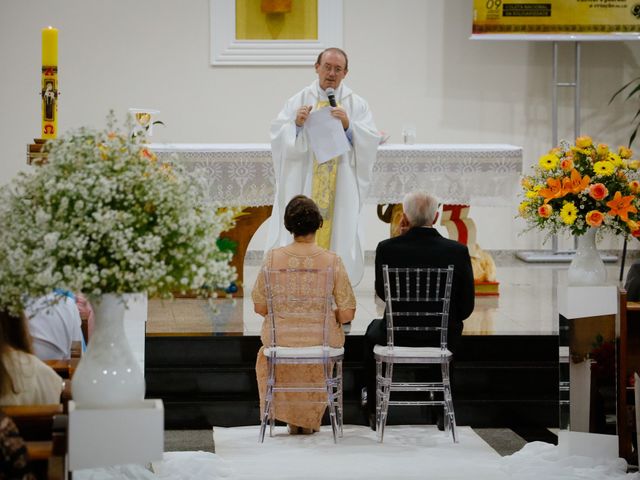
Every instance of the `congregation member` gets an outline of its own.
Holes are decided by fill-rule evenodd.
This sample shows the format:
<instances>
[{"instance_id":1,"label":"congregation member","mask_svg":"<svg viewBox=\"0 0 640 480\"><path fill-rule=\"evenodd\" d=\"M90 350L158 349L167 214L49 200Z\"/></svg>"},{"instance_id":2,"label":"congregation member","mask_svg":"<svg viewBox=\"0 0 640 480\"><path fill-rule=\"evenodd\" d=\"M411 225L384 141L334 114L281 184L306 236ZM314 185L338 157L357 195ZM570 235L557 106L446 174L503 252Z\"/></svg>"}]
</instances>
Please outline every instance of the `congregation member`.
<instances>
[{"instance_id":1,"label":"congregation member","mask_svg":"<svg viewBox=\"0 0 640 480\"><path fill-rule=\"evenodd\" d=\"M352 284L356 285L361 280L364 270L364 256L361 238L359 217L365 196L368 192L380 137L367 102L351 90L343 81L348 72L348 57L342 49L329 48L320 53L315 64L316 80L289 99L271 126L271 146L276 185L272 214L268 224L266 251L288 244L288 235L283 226L283 212L286 204L295 194L303 194L313 199L319 207L324 221L322 228L317 233L317 243L320 247L334 251L342 258ZM311 113L323 108L331 108L331 116L340 121L351 148L345 154L319 164L311 148L305 125Z\"/></svg>"},{"instance_id":2,"label":"congregation member","mask_svg":"<svg viewBox=\"0 0 640 480\"><path fill-rule=\"evenodd\" d=\"M630 267L627 273L624 287L627 293L627 300L636 302L640 301L640 261L635 261Z\"/></svg>"},{"instance_id":3,"label":"congregation member","mask_svg":"<svg viewBox=\"0 0 640 480\"><path fill-rule=\"evenodd\" d=\"M82 323L83 327L83 335L86 343L88 343L91 336L95 327L95 315L91 304L87 297L83 294L78 292L74 294L76 303ZM86 325L86 331L84 326L84 325Z\"/></svg>"},{"instance_id":4,"label":"congregation member","mask_svg":"<svg viewBox=\"0 0 640 480\"><path fill-rule=\"evenodd\" d=\"M433 227L438 217L438 201L432 196L418 191L406 195L403 200L403 212L400 224L401 235L380 242L376 248L375 261L375 295L384 301L385 297L382 265L397 268L407 267L436 268L446 268L449 264L454 266L448 329L448 349L455 354L463 329L463 321L473 313L475 297L473 272L467 245L445 238ZM373 349L376 344L387 345L387 324L385 316L370 323L365 334L366 403L370 426L375 426L375 363ZM407 346L440 346L440 332L419 332L421 336L416 336L416 332L394 332L394 345Z\"/></svg>"},{"instance_id":5,"label":"congregation member","mask_svg":"<svg viewBox=\"0 0 640 480\"><path fill-rule=\"evenodd\" d=\"M18 405L59 404L63 386L63 380L56 372L32 353L31 341L25 317L12 315L6 311L0 311L0 406Z\"/></svg>"},{"instance_id":6,"label":"congregation member","mask_svg":"<svg viewBox=\"0 0 640 480\"><path fill-rule=\"evenodd\" d=\"M286 206L284 214L284 223L286 228L293 236L293 241L287 246L273 249L267 253L263 266L270 269L294 268L317 269L332 268L334 273L333 295L336 307L335 312L335 322L330 323L329 342L331 347L343 347L345 339L342 324L351 322L355 314L356 303L354 294L341 258L335 253L320 247L316 242L317 231L322 227L323 219L317 206L310 198L298 194ZM326 408L326 395L322 393L284 393L278 392L275 396L275 418L288 424L289 432L293 434L301 433L308 434L319 430L322 417ZM276 374L279 380L285 383L299 382L316 383L324 381L323 365L278 365ZM270 345L270 323L266 317L262 324L261 339L263 345L257 355L256 370L259 389L261 412L264 408L268 370L267 358L263 355L264 345ZM261 271L252 292L255 312L265 317L268 313L266 288L264 276ZM278 345L291 347L312 345L301 336ZM283 403L277 402L289 399L299 401L317 401L313 404ZM288 319L293 323L304 326L305 317Z\"/></svg>"},{"instance_id":7,"label":"congregation member","mask_svg":"<svg viewBox=\"0 0 640 480\"><path fill-rule=\"evenodd\" d=\"M82 323L78 306L74 294L67 291L58 290L28 302L24 312L28 319L34 354L42 360L61 359L67 359L71 358L72 345L74 341L84 345L84 339L81 327ZM87 306L83 304L86 311Z\"/></svg>"},{"instance_id":8,"label":"congregation member","mask_svg":"<svg viewBox=\"0 0 640 480\"><path fill-rule=\"evenodd\" d=\"M24 440L21 436L13 420L0 410L0 479L15 480L38 480L30 467L26 444Z\"/></svg>"}]
</instances>

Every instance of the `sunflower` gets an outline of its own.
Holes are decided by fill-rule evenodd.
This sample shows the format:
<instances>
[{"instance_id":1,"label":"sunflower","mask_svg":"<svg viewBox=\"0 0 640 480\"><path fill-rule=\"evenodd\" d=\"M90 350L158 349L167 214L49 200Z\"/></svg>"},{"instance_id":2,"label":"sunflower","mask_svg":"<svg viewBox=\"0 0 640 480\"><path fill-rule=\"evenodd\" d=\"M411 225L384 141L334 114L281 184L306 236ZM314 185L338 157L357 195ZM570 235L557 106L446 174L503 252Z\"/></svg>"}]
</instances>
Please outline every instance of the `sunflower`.
<instances>
[{"instance_id":1,"label":"sunflower","mask_svg":"<svg viewBox=\"0 0 640 480\"><path fill-rule=\"evenodd\" d=\"M609 161L599 161L594 164L593 168L595 173L599 175L608 176L612 175L615 171L615 167L613 163Z\"/></svg>"},{"instance_id":2,"label":"sunflower","mask_svg":"<svg viewBox=\"0 0 640 480\"><path fill-rule=\"evenodd\" d=\"M552 170L557 167L559 161L558 157L554 154L549 153L540 157L539 162L540 167L546 170Z\"/></svg>"},{"instance_id":3,"label":"sunflower","mask_svg":"<svg viewBox=\"0 0 640 480\"><path fill-rule=\"evenodd\" d=\"M570 202L566 202L563 206L560 212L560 216L563 222L568 225L573 225L577 217L578 210L574 203Z\"/></svg>"}]
</instances>

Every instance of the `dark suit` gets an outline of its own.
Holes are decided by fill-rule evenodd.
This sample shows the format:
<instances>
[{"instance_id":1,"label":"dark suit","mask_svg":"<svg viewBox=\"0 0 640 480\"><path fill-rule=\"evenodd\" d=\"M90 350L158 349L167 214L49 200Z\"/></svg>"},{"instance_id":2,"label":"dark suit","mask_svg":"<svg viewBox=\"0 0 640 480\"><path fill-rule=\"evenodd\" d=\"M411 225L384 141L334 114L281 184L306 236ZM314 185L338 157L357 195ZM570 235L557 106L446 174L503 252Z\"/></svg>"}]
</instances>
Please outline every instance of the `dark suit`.
<instances>
[{"instance_id":1,"label":"dark suit","mask_svg":"<svg viewBox=\"0 0 640 480\"><path fill-rule=\"evenodd\" d=\"M640 261L635 261L631 266L627 274L625 285L625 289L627 292L627 300L636 302L640 300Z\"/></svg>"},{"instance_id":2,"label":"dark suit","mask_svg":"<svg viewBox=\"0 0 640 480\"><path fill-rule=\"evenodd\" d=\"M375 289L378 297L385 300L382 266L386 264L392 267L445 267L454 264L454 270L449 319L448 340L448 348L454 353L463 330L463 322L473 312L475 296L472 267L467 247L461 243L442 237L434 228L422 227L413 227L404 235L382 241L377 245L375 261ZM373 355L373 347L377 344L386 345L387 341L386 318L373 320L369 326L365 335L365 366L367 379L368 405L370 412L375 409L375 361ZM395 334L393 344L411 346L439 346L439 334L416 337Z\"/></svg>"}]
</instances>

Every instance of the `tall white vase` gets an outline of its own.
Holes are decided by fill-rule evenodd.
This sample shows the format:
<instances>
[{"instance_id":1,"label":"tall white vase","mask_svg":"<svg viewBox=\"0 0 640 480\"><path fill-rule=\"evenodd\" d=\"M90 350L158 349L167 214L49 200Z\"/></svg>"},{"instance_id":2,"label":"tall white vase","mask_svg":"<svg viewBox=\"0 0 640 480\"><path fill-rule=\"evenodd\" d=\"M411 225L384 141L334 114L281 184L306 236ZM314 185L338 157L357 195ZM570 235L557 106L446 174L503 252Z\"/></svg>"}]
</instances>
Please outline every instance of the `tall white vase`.
<instances>
[{"instance_id":1,"label":"tall white vase","mask_svg":"<svg viewBox=\"0 0 640 480\"><path fill-rule=\"evenodd\" d=\"M578 237L578 245L576 253L568 269L568 284L574 286L589 286L604 285L606 281L606 269L603 261L596 247L596 228L589 228L585 234Z\"/></svg>"},{"instance_id":2,"label":"tall white vase","mask_svg":"<svg viewBox=\"0 0 640 480\"><path fill-rule=\"evenodd\" d=\"M105 294L92 300L95 317L95 328L84 353L73 376L72 383L72 396L79 408L117 408L139 404L144 399L145 391L144 375L125 335L123 320L127 306L137 294Z\"/></svg>"}]
</instances>

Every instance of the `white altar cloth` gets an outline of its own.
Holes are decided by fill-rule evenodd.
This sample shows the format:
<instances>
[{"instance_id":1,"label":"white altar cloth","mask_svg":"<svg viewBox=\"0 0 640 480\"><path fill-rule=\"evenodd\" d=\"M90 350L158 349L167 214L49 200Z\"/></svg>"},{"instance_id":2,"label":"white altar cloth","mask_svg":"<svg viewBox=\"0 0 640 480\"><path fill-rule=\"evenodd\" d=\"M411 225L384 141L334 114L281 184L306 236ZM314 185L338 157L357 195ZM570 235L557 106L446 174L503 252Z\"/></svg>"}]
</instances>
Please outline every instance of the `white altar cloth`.
<instances>
[{"instance_id":1,"label":"white altar cloth","mask_svg":"<svg viewBox=\"0 0 640 480\"><path fill-rule=\"evenodd\" d=\"M509 204L514 201L519 190L519 179L522 172L522 147L503 144L390 144L379 146L370 189L365 198L365 204L401 203L404 193L415 190L422 190L435 195L443 204L469 204L485 206L497 206ZM162 161L175 161L183 165L189 172L198 172L198 176L205 182L208 194L208 201L215 205L237 206L255 206L272 205L275 181L269 144L150 144L151 148Z\"/></svg>"}]
</instances>

